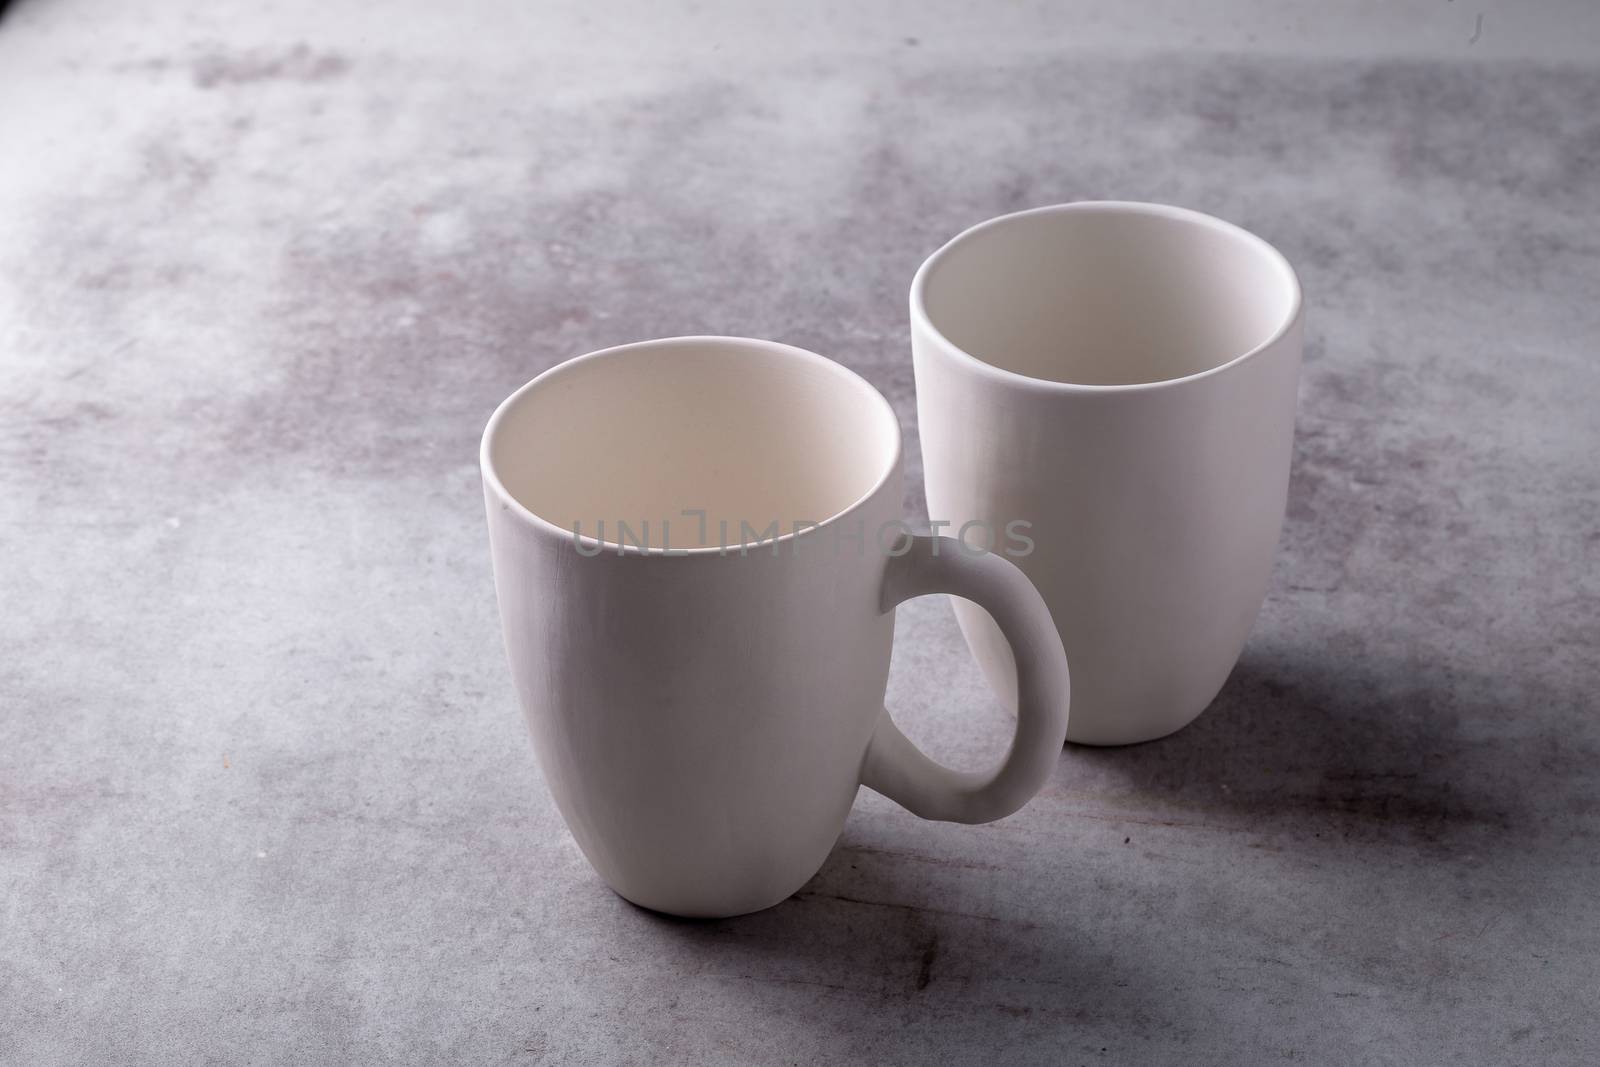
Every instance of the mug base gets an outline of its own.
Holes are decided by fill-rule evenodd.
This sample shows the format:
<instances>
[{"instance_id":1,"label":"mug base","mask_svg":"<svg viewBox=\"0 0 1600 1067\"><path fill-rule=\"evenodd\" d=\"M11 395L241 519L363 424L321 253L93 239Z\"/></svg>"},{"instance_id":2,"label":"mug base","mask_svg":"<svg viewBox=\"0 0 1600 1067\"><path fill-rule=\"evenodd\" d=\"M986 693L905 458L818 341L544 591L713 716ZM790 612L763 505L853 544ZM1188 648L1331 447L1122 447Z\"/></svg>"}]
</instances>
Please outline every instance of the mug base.
<instances>
[{"instance_id":1,"label":"mug base","mask_svg":"<svg viewBox=\"0 0 1600 1067\"><path fill-rule=\"evenodd\" d=\"M658 906L636 899L617 889L608 885L614 894L628 904L645 912L670 920L688 923L701 923L736 918L757 913L776 906L793 897L798 890L792 891L774 900L749 906L742 904L734 905L727 909L715 907L700 908L696 907L666 907Z\"/></svg>"},{"instance_id":2,"label":"mug base","mask_svg":"<svg viewBox=\"0 0 1600 1067\"><path fill-rule=\"evenodd\" d=\"M1097 714L1092 705L1083 717L1086 727L1074 732L1070 724L1066 743L1091 747L1118 747L1141 744L1169 737L1188 727L1209 709L1220 693L1234 667L1231 663L1216 684L1209 686L1204 698L1190 705L1194 710L1176 715L1152 716L1101 712Z\"/></svg>"},{"instance_id":3,"label":"mug base","mask_svg":"<svg viewBox=\"0 0 1600 1067\"><path fill-rule=\"evenodd\" d=\"M1113 730L1096 732L1088 736L1077 736L1069 729L1066 741L1066 747L1076 746L1102 748L1135 746L1167 738L1187 728L1205 712L1204 708L1166 728L1137 730L1122 732Z\"/></svg>"},{"instance_id":4,"label":"mug base","mask_svg":"<svg viewBox=\"0 0 1600 1067\"><path fill-rule=\"evenodd\" d=\"M1218 657L1203 666L1188 665L1181 678L1169 675L1157 685L1146 685L1141 693L1130 693L1111 685L1102 690L1093 678L1074 678L1065 744L1093 747L1117 747L1140 744L1168 737L1187 727L1214 703L1243 651L1243 638L1226 661ZM1016 672L1012 655L986 611L959 600L953 604L958 625L987 685L1007 711L1016 715Z\"/></svg>"}]
</instances>

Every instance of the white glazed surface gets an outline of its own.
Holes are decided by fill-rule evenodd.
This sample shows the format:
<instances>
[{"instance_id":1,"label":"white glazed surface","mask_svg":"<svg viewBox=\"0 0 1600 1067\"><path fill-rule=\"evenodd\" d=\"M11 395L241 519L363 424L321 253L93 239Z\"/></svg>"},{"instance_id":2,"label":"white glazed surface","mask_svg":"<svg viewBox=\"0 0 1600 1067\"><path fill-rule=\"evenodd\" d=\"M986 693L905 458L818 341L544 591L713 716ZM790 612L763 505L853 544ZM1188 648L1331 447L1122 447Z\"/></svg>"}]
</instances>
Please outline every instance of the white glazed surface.
<instances>
[{"instance_id":1,"label":"white glazed surface","mask_svg":"<svg viewBox=\"0 0 1600 1067\"><path fill-rule=\"evenodd\" d=\"M1005 216L962 233L927 261L912 284L911 312L918 409L929 514L957 525L979 519L994 528L1016 519L1030 521L1035 550L1017 562L1044 594L1073 665L1074 705L1068 740L1101 746L1147 741L1180 729L1203 711L1229 676L1264 598L1285 507L1301 349L1301 300L1293 270L1266 242L1207 215L1156 205L1088 201ZM958 601L957 618L990 684L1009 702L1015 699L1010 653L984 613Z\"/></svg>"},{"instance_id":2,"label":"white glazed surface","mask_svg":"<svg viewBox=\"0 0 1600 1067\"><path fill-rule=\"evenodd\" d=\"M1066 731L1068 684L1063 650L1042 600L1018 569L997 557L962 554L949 539L914 538L905 554L891 554L903 494L898 422L885 400L852 372L811 353L774 343L730 338L680 338L608 349L558 366L502 403L484 434L482 462L497 594L514 679L545 779L579 846L608 884L634 903L684 916L727 916L768 907L798 890L822 865L863 782L928 818L981 823L1010 814L1034 795L1054 768ZM985 603L1016 642L1022 709L1011 753L992 773L960 774L932 763L901 735L883 709L897 601L930 592L953 592ZM613 543L586 535L620 519L656 530L653 544ZM787 533L740 552L742 524L763 531L775 519ZM707 538L679 539L700 531L688 509L705 510ZM670 547L659 544L662 518L676 531Z\"/></svg>"}]
</instances>

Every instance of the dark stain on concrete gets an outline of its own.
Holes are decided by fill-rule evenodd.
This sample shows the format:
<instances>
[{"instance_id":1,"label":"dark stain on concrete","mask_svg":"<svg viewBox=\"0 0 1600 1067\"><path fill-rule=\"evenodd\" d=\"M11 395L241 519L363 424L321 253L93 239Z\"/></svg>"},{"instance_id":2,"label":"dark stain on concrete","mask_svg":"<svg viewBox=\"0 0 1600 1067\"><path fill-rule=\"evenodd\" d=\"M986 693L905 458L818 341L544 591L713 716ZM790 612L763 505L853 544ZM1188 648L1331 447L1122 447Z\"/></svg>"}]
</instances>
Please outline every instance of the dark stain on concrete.
<instances>
[{"instance_id":1,"label":"dark stain on concrete","mask_svg":"<svg viewBox=\"0 0 1600 1067\"><path fill-rule=\"evenodd\" d=\"M919 961L915 983L915 987L918 992L925 991L932 981L934 965L938 958L939 948L939 936L936 928L930 928L926 943L923 948Z\"/></svg>"},{"instance_id":2,"label":"dark stain on concrete","mask_svg":"<svg viewBox=\"0 0 1600 1067\"><path fill-rule=\"evenodd\" d=\"M351 69L349 58L334 52L318 52L303 42L285 50L260 49L247 51L229 50L216 50L203 55L194 60L191 67L194 84L202 90L270 81L287 81L307 83L325 82L343 76Z\"/></svg>"}]
</instances>

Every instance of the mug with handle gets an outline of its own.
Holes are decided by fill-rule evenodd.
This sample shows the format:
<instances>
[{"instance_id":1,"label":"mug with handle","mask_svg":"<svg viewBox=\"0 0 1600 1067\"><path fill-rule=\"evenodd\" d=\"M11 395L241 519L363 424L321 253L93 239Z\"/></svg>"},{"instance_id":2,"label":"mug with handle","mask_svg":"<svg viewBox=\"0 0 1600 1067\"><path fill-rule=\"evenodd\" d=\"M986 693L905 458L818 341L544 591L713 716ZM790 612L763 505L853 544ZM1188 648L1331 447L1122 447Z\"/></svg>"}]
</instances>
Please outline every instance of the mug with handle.
<instances>
[{"instance_id":1,"label":"mug with handle","mask_svg":"<svg viewBox=\"0 0 1600 1067\"><path fill-rule=\"evenodd\" d=\"M1080 202L1022 212L987 221L955 237L922 265L911 286L910 307L919 423L929 514L953 526L1026 520L1034 550L1017 561L1045 597L1074 668L1070 741L1106 745L1152 740L1184 727L1212 701L1233 668L1265 596L1285 509L1302 345L1301 291L1289 262L1265 241L1233 225L1194 211L1142 203ZM984 613L957 601L957 619L989 682L1004 699L1016 698L1008 646Z\"/></svg>"},{"instance_id":2,"label":"mug with handle","mask_svg":"<svg viewBox=\"0 0 1600 1067\"><path fill-rule=\"evenodd\" d=\"M1004 818L1030 800L1056 766L1067 729L1068 663L1044 602L1019 569L999 555L974 553L948 537L913 536L903 521L900 424L886 400L862 378L821 356L774 342L735 338L687 337L623 345L561 363L505 399L486 426L480 454L497 596L513 678L546 782L579 847L613 890L643 907L686 916L730 916L769 907L795 892L818 871L841 831L859 784L868 785L925 818L972 823ZM895 727L884 708L896 603L936 591L966 598L990 611L1015 663L1018 724L1008 755L992 772L957 772L931 761Z\"/></svg>"}]
</instances>

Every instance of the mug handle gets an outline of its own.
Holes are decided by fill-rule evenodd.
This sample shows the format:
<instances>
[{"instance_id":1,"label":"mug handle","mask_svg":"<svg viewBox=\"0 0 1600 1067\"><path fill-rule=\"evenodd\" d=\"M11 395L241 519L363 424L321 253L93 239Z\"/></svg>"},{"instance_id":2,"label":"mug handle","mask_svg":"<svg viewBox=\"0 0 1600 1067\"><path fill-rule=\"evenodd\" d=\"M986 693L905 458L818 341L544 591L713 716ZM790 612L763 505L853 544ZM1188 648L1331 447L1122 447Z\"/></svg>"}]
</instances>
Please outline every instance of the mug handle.
<instances>
[{"instance_id":1,"label":"mug handle","mask_svg":"<svg viewBox=\"0 0 1600 1067\"><path fill-rule=\"evenodd\" d=\"M1042 596L1018 567L994 553L975 553L953 537L911 535L909 550L888 559L879 606L886 614L906 599L943 592L971 600L988 611L1010 644L1017 671L1017 728L1007 756L994 771L960 772L934 762L897 728L886 709L880 717L864 760L861 782L925 819L974 824L994 821L1016 812L1039 791L1056 765L1066 737L1070 695L1068 663L1059 634Z\"/></svg>"}]
</instances>

